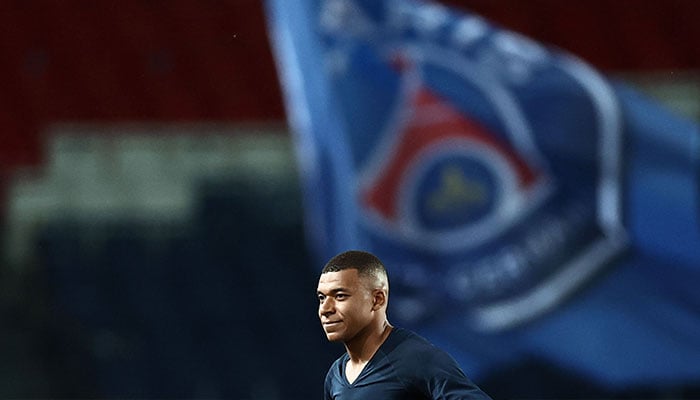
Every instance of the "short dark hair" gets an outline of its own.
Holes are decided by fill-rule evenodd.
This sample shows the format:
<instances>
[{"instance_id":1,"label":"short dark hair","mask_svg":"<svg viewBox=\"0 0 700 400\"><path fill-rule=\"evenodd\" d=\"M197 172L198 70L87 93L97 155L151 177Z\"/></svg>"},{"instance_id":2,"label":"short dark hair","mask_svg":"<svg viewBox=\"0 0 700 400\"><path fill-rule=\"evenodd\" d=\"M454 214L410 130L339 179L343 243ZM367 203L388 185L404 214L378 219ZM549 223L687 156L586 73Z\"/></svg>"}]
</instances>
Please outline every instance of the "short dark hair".
<instances>
[{"instance_id":1,"label":"short dark hair","mask_svg":"<svg viewBox=\"0 0 700 400\"><path fill-rule=\"evenodd\" d=\"M372 276L387 275L386 270L380 259L376 256L366 251L354 250L350 250L341 253L335 256L328 261L324 267L321 273L322 274L329 272L336 272L347 269L357 269L360 276Z\"/></svg>"}]
</instances>

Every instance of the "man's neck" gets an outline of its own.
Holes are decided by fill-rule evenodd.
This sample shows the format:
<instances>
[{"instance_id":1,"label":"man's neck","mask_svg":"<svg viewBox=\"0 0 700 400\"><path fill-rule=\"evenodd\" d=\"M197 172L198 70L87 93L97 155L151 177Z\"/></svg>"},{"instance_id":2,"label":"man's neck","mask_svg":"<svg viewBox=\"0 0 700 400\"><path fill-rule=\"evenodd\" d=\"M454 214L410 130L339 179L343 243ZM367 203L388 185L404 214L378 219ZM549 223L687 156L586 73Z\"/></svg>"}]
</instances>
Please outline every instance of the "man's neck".
<instances>
[{"instance_id":1,"label":"man's neck","mask_svg":"<svg viewBox=\"0 0 700 400\"><path fill-rule=\"evenodd\" d=\"M364 335L349 343L345 344L346 350L350 358L350 362L356 365L364 365L370 360L392 331L393 327L388 321L384 320L378 326L374 327Z\"/></svg>"}]
</instances>

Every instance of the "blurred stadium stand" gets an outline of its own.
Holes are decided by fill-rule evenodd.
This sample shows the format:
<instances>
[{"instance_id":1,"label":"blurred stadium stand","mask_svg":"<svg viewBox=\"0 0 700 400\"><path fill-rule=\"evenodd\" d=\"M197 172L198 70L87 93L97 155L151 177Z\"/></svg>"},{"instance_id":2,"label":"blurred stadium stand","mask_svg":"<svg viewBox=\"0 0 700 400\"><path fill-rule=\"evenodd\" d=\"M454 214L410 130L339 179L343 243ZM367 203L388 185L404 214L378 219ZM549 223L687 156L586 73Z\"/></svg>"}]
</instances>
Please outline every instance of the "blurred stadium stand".
<instances>
[{"instance_id":1,"label":"blurred stadium stand","mask_svg":"<svg viewBox=\"0 0 700 400\"><path fill-rule=\"evenodd\" d=\"M296 172L277 77L269 48L261 0L144 0L104 1L12 0L0 2L0 81L0 174L2 258L0 262L0 398L218 398L263 400L317 398L326 368L342 349L325 343L315 317L314 290L318 266L312 265L305 248ZM661 2L598 0L576 3L553 0L451 0L444 3L466 7L509 28L570 51L608 73L625 79L688 117L700 119L700 10L693 0L668 0ZM643 397L666 398L700 395L698 388L632 388L626 393L604 393L558 371L546 371L534 378L531 366L499 373L481 386L497 394L505 381L512 383L511 393L527 390L542 397L571 396L567 388L576 387L581 397ZM557 381L537 381L547 375Z\"/></svg>"}]
</instances>

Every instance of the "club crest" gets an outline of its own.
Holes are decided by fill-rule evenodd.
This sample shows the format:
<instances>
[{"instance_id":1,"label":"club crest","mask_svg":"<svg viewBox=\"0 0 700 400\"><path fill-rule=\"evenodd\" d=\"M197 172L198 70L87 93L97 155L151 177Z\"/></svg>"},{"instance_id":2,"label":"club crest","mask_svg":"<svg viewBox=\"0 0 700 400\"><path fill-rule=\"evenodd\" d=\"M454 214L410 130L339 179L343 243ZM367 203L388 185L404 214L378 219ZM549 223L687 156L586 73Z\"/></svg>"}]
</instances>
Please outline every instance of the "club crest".
<instances>
[{"instance_id":1,"label":"club crest","mask_svg":"<svg viewBox=\"0 0 700 400\"><path fill-rule=\"evenodd\" d=\"M404 73L403 97L394 113L393 122L382 136L388 143L381 145L362 180L359 200L368 224L411 243L412 246L449 251L465 250L492 240L519 220L522 215L542 202L551 190L551 180L539 154L535 153L527 127L499 135L476 119L471 117L427 86L416 70ZM509 135L524 135L514 141Z\"/></svg>"},{"instance_id":2,"label":"club crest","mask_svg":"<svg viewBox=\"0 0 700 400\"><path fill-rule=\"evenodd\" d=\"M621 221L619 177L622 128L615 98L604 79L575 58L549 50L515 34L494 28L476 16L451 14L439 5L397 0L391 9L365 9L351 1L328 1L321 18L330 80L338 99L354 173L353 197L361 241L382 258L392 271L392 304L404 324L447 312L462 315L467 325L482 330L501 330L526 322L552 308L596 274L625 247L626 235Z\"/></svg>"}]
</instances>

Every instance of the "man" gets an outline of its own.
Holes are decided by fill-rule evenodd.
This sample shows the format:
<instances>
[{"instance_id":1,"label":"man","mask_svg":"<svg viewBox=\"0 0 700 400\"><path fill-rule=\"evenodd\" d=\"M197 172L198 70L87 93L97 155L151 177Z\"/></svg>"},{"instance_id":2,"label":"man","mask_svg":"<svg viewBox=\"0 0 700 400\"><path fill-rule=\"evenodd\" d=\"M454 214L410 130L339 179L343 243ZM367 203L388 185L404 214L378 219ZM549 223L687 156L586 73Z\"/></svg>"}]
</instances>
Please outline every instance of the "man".
<instances>
[{"instance_id":1,"label":"man","mask_svg":"<svg viewBox=\"0 0 700 400\"><path fill-rule=\"evenodd\" d=\"M386 313L389 289L387 274L382 262L375 256L367 252L351 250L333 257L323 268L318 284L319 316L328 340L343 342L347 352L336 360L328 371L324 386L324 399L355 399L374 400L411 399L488 399L490 398L468 379L452 357L413 332L392 326L388 321Z\"/></svg>"}]
</instances>

